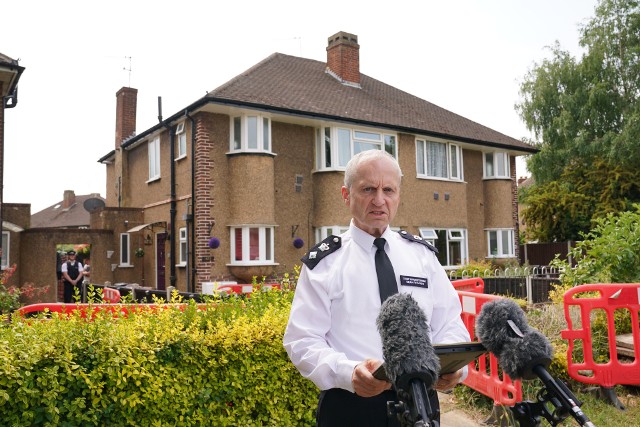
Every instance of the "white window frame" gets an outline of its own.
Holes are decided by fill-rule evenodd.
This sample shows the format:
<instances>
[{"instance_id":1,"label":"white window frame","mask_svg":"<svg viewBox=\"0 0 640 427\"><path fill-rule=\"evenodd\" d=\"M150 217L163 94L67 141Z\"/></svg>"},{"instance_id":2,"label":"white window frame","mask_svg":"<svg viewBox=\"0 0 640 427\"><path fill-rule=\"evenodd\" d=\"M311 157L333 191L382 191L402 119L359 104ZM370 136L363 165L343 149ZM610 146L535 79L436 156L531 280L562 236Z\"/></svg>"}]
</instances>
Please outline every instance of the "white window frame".
<instances>
[{"instance_id":1,"label":"white window frame","mask_svg":"<svg viewBox=\"0 0 640 427\"><path fill-rule=\"evenodd\" d=\"M2 231L2 255L0 263L0 268L3 270L9 267L10 253L10 231Z\"/></svg>"},{"instance_id":2,"label":"white window frame","mask_svg":"<svg viewBox=\"0 0 640 427\"><path fill-rule=\"evenodd\" d=\"M176 135L177 152L177 156L174 160L179 160L187 156L187 135L185 129L185 122L180 122L176 127L175 135Z\"/></svg>"},{"instance_id":3,"label":"white window frame","mask_svg":"<svg viewBox=\"0 0 640 427\"><path fill-rule=\"evenodd\" d=\"M510 157L507 151L498 151L494 152L483 152L483 179L511 179L510 168Z\"/></svg>"},{"instance_id":4,"label":"white window frame","mask_svg":"<svg viewBox=\"0 0 640 427\"><path fill-rule=\"evenodd\" d=\"M229 149L231 153L244 152L253 152L272 153L271 119L267 116L256 114L243 114L230 117L230 136ZM250 126L255 120L255 128L251 130ZM251 134L255 138L250 138ZM238 131L240 135L237 135Z\"/></svg>"},{"instance_id":5,"label":"white window frame","mask_svg":"<svg viewBox=\"0 0 640 427\"><path fill-rule=\"evenodd\" d=\"M186 266L187 262L187 227L179 228L179 262L178 266Z\"/></svg>"},{"instance_id":6,"label":"white window frame","mask_svg":"<svg viewBox=\"0 0 640 427\"><path fill-rule=\"evenodd\" d=\"M397 134L372 129L362 128L353 128L342 126L332 126L326 125L316 128L316 138L315 145L316 153L315 166L316 170L345 170L347 163L353 156L361 151L365 151L369 149L378 149L386 151L398 159L398 139Z\"/></svg>"},{"instance_id":7,"label":"white window frame","mask_svg":"<svg viewBox=\"0 0 640 427\"><path fill-rule=\"evenodd\" d=\"M425 138L416 138L416 165L417 177L423 179L461 181L463 180L462 148L457 144L446 142L433 140ZM429 170L430 161L428 148L429 144L439 144L444 146L443 158L438 159L440 164L444 163L446 170L444 174L436 175L435 171Z\"/></svg>"},{"instance_id":8,"label":"white window frame","mask_svg":"<svg viewBox=\"0 0 640 427\"><path fill-rule=\"evenodd\" d=\"M149 177L148 182L153 181L159 179L161 175L160 168L160 138L161 137L157 136L148 142L148 149L149 171Z\"/></svg>"},{"instance_id":9,"label":"white window frame","mask_svg":"<svg viewBox=\"0 0 640 427\"><path fill-rule=\"evenodd\" d=\"M120 266L129 266L131 265L130 261L131 257L131 241L129 233L120 233Z\"/></svg>"},{"instance_id":10,"label":"white window frame","mask_svg":"<svg viewBox=\"0 0 640 427\"><path fill-rule=\"evenodd\" d=\"M467 230L462 228L453 228L449 229L445 228L438 228L420 227L419 230L420 237L431 244L435 247L442 248L442 245L437 245L438 235L438 231L445 232L446 242L444 246L445 250L438 253L437 256L444 268L447 269L455 268L465 264L468 262L468 247ZM454 242L459 242L460 248L460 264L451 264L450 262L452 254L450 252L450 244Z\"/></svg>"},{"instance_id":11,"label":"white window frame","mask_svg":"<svg viewBox=\"0 0 640 427\"><path fill-rule=\"evenodd\" d=\"M486 229L487 245L487 258L511 258L515 257L515 249L514 230L510 228L503 229ZM492 235L495 235L495 249L492 245ZM506 238L506 248L504 247Z\"/></svg>"},{"instance_id":12,"label":"white window frame","mask_svg":"<svg viewBox=\"0 0 640 427\"><path fill-rule=\"evenodd\" d=\"M237 225L230 227L230 263L227 265L236 266L267 265L275 265L274 254L275 226L271 225ZM257 259L251 259L250 251L251 247L250 242L252 229L257 230L258 242L258 254ZM236 259L236 230L240 230L242 245L241 259Z\"/></svg>"},{"instance_id":13,"label":"white window frame","mask_svg":"<svg viewBox=\"0 0 640 427\"><path fill-rule=\"evenodd\" d=\"M319 243L331 235L341 235L349 229L349 226L335 225L330 226L323 226L315 228L315 234L316 244Z\"/></svg>"}]
</instances>

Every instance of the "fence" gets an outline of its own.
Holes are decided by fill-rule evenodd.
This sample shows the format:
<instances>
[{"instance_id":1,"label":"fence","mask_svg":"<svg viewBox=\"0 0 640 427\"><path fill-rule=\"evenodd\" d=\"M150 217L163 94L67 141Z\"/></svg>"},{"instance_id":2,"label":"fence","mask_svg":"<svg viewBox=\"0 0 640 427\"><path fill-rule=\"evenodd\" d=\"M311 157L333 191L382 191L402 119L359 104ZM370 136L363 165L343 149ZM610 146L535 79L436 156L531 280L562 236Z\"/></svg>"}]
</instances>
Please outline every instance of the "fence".
<instances>
[{"instance_id":1,"label":"fence","mask_svg":"<svg viewBox=\"0 0 640 427\"><path fill-rule=\"evenodd\" d=\"M516 298L525 299L529 304L533 304L549 302L549 292L553 289L553 285L560 283L559 276L560 272L554 268L545 266L543 267L522 267L479 271L475 270L469 271L465 270L459 271L452 271L449 276L452 283L462 280L478 278L482 277L484 284L484 293L489 294L502 295Z\"/></svg>"}]
</instances>

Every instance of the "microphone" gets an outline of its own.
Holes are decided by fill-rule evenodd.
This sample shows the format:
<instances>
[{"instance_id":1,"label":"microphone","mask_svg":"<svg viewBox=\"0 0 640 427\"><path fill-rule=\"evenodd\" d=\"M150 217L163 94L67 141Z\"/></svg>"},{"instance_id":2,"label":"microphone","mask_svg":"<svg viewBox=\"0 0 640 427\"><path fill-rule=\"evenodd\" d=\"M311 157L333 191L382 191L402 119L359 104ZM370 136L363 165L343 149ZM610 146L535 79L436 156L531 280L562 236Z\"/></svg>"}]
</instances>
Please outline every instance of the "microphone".
<instances>
[{"instance_id":1,"label":"microphone","mask_svg":"<svg viewBox=\"0 0 640 427\"><path fill-rule=\"evenodd\" d=\"M506 374L513 379L522 379L529 380L537 377L541 379L545 387L542 393L538 393L538 402L521 402L511 409L522 425L539 425L539 415L544 416L553 426L570 415L582 426L595 427L579 407L582 403L573 394L564 383L553 378L547 370L553 357L553 349L547 338L537 330L529 326L525 314L515 301L506 298L484 303L476 321L476 334L484 346L498 358L501 366ZM544 404L548 401L557 409L553 412Z\"/></svg>"},{"instance_id":2,"label":"microphone","mask_svg":"<svg viewBox=\"0 0 640 427\"><path fill-rule=\"evenodd\" d=\"M428 332L428 323L426 315L409 293L397 293L386 299L382 306L376 321L377 327L381 337L385 370L389 379L394 386L400 400L398 404L387 402L388 411L389 415L397 414L399 420L407 425L416 426L438 426L438 422L430 420L436 415L431 407L427 392L438 378L440 363L431 342Z\"/></svg>"}]
</instances>

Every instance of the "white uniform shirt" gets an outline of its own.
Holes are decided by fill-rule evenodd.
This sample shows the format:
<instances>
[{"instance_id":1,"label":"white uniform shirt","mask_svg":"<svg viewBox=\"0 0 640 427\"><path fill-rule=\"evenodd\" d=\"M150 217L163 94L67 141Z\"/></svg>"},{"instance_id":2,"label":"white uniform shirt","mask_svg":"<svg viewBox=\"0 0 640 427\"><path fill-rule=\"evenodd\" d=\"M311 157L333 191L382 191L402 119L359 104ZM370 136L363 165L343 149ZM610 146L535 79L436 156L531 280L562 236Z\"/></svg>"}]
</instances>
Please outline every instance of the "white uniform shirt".
<instances>
[{"instance_id":1,"label":"white uniform shirt","mask_svg":"<svg viewBox=\"0 0 640 427\"><path fill-rule=\"evenodd\" d=\"M303 376L311 380L322 390L341 388L353 392L352 371L357 364L368 358L383 359L381 339L376 324L381 305L374 258L376 249L373 243L374 237L354 226L352 222L348 231L341 235L342 242L341 247L321 260L313 269L303 266L298 280L289 320L284 337L284 346L291 360ZM388 228L382 236L387 242L385 249L393 265L399 292L410 293L424 311L430 326L430 335L433 344L469 341L469 334L460 317L461 309L459 298L434 253L422 244L407 240Z\"/></svg>"}]
</instances>

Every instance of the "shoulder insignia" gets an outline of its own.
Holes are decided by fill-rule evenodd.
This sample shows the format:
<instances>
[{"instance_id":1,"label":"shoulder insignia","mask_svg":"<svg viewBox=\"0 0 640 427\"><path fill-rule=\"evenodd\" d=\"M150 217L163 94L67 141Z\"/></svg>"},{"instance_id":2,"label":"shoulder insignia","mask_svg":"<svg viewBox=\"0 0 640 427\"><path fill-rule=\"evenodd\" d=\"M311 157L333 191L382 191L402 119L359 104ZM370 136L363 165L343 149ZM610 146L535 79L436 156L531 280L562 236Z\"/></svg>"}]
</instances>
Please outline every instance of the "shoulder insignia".
<instances>
[{"instance_id":1,"label":"shoulder insignia","mask_svg":"<svg viewBox=\"0 0 640 427\"><path fill-rule=\"evenodd\" d=\"M417 235L413 235L404 230L402 230L397 233L399 233L401 237L412 242L419 243L427 247L428 249L437 254L438 252L437 248L436 248L431 244L423 239L421 236Z\"/></svg>"},{"instance_id":2,"label":"shoulder insignia","mask_svg":"<svg viewBox=\"0 0 640 427\"><path fill-rule=\"evenodd\" d=\"M301 260L309 269L313 269L323 258L339 249L341 246L341 238L335 235L331 235L318 244L311 248L309 252L302 257Z\"/></svg>"}]
</instances>

